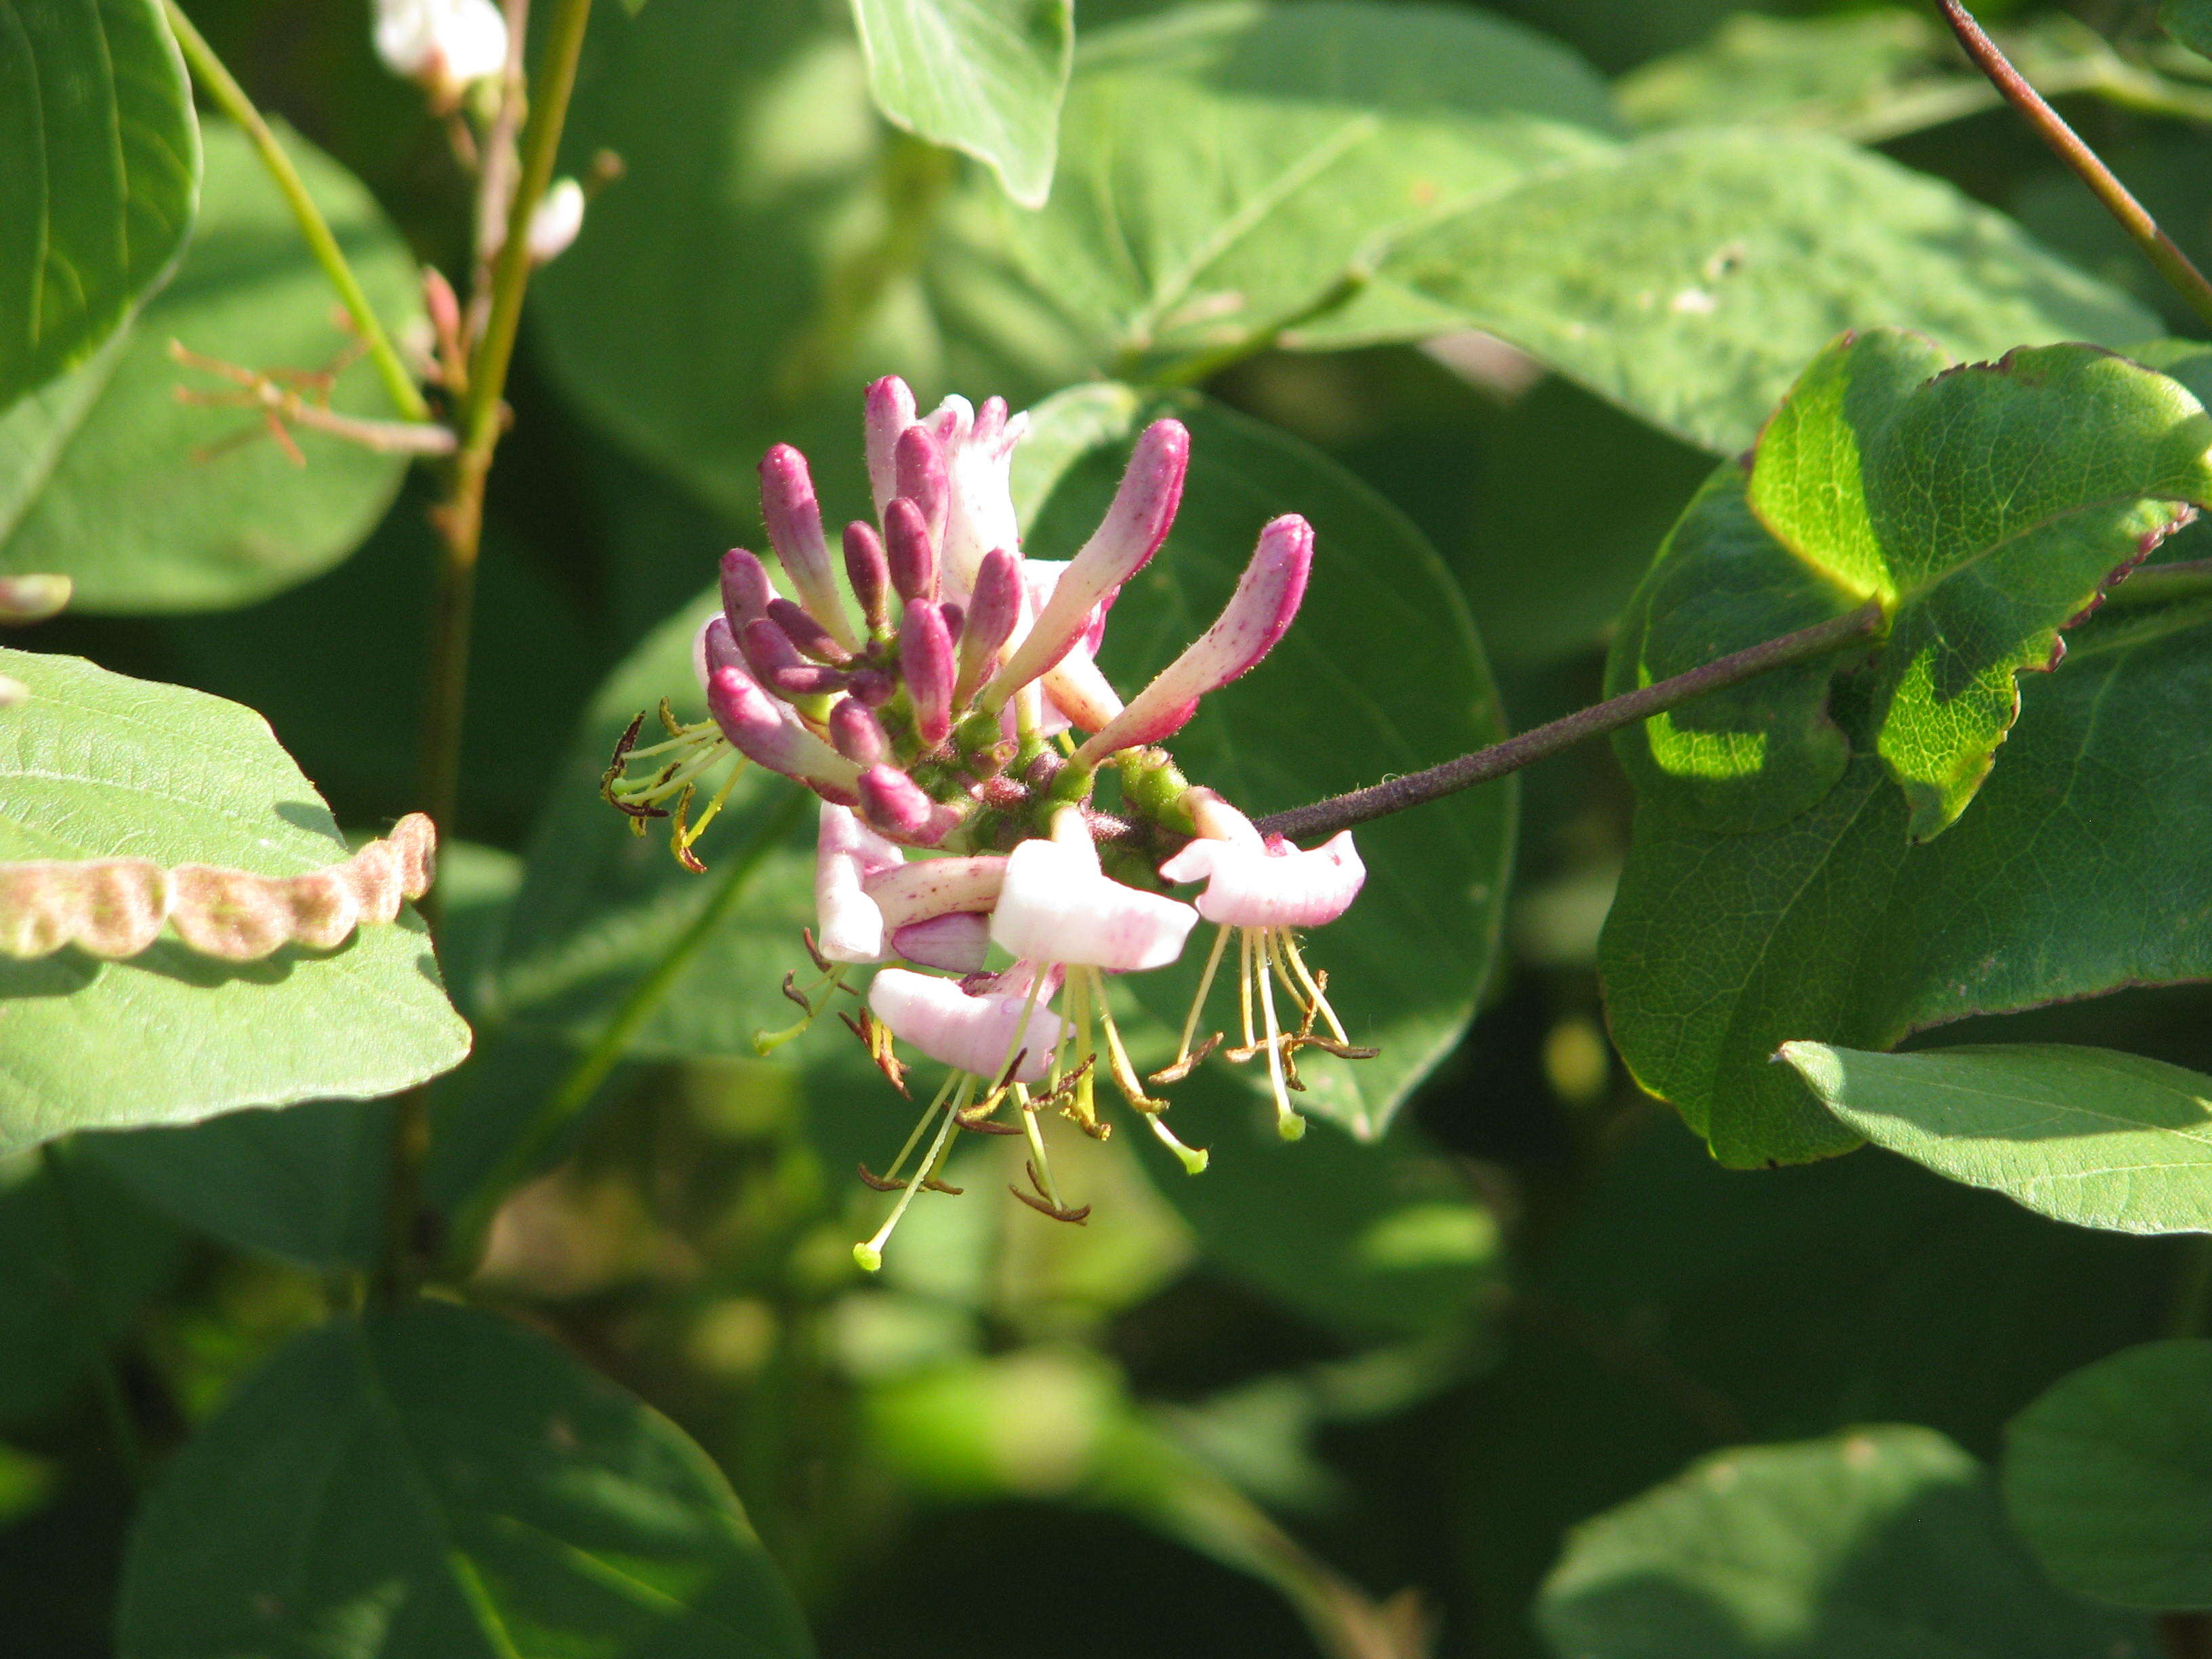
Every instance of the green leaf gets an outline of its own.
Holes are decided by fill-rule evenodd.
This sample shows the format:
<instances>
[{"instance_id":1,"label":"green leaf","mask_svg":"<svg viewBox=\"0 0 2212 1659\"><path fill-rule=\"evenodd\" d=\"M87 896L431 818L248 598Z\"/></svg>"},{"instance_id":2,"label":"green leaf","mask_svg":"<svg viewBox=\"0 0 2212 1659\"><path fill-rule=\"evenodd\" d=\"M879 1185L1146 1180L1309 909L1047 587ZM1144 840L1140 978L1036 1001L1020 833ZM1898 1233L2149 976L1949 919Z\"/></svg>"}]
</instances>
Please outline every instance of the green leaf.
<instances>
[{"instance_id":1,"label":"green leaf","mask_svg":"<svg viewBox=\"0 0 2212 1659\"><path fill-rule=\"evenodd\" d=\"M1327 303L1381 240L1472 198L1498 194L1538 169L1604 152L1612 123L1601 82L1565 48L1503 20L1428 6L1309 3L1283 5L1226 4L1185 9L1085 35L1065 117L1060 186L1044 211L1009 226L1014 254L1118 372L1241 349ZM1402 302L1388 315L1371 310L1355 333L1315 321L1305 337L1336 344L1439 332L1434 306Z\"/></svg>"},{"instance_id":2,"label":"green leaf","mask_svg":"<svg viewBox=\"0 0 2212 1659\"><path fill-rule=\"evenodd\" d=\"M713 1654L763 1659L812 1652L801 1618L719 1471L677 1427L540 1339L486 1314L421 1301L395 1314L339 1319L295 1339L179 1453L144 1504L132 1535L118 1613L118 1650L129 1659L252 1659L342 1648L398 1659L552 1653L678 1659Z\"/></svg>"},{"instance_id":3,"label":"green leaf","mask_svg":"<svg viewBox=\"0 0 2212 1659\"><path fill-rule=\"evenodd\" d=\"M1756 835L1722 834L1643 810L1600 956L1612 1033L1640 1084L1675 1104L1726 1164L1803 1160L1848 1150L1858 1139L1770 1055L1796 1039L1877 1050L1930 1024L2144 985L2212 976L2212 948L2200 919L2212 908L2212 876L2197 850L2212 842L2212 761L2172 736L2212 720L2212 641L2202 628L2175 635L2118 618L2087 629L2063 671L2032 684L2006 754L1969 815L1933 843L1911 843L1905 804L1877 758L1862 755L1812 811Z\"/></svg>"},{"instance_id":4,"label":"green leaf","mask_svg":"<svg viewBox=\"0 0 2212 1659\"><path fill-rule=\"evenodd\" d=\"M2175 40L2201 55L2212 58L2212 0L2160 0L2159 21Z\"/></svg>"},{"instance_id":5,"label":"green leaf","mask_svg":"<svg viewBox=\"0 0 2212 1659\"><path fill-rule=\"evenodd\" d=\"M334 324L329 283L302 244L291 214L243 135L226 124L207 129L204 203L179 275L91 362L0 416L0 573L52 570L72 576L76 609L124 613L199 610L246 604L319 573L354 550L388 508L408 463L325 434L291 428L306 465L295 465L247 408L213 409L179 403L177 388L236 395L228 381L172 360L170 343L251 369L319 370L349 354L349 337ZM307 144L286 134L287 147L380 315L395 326L419 312L413 258L362 185ZM360 417L391 413L368 366L356 365L336 380L331 407Z\"/></svg>"},{"instance_id":6,"label":"green leaf","mask_svg":"<svg viewBox=\"0 0 2212 1659\"><path fill-rule=\"evenodd\" d=\"M1801 1444L1729 1449L1698 1462L1676 1480L1578 1528L1539 1598L1537 1622L1561 1659L1747 1659L1786 1653L1795 1659L2153 1659L2160 1648L2148 1625L2075 1601L2051 1587L2003 1526L1991 1485L1976 1462L1941 1435L1917 1427L1876 1427Z\"/></svg>"},{"instance_id":7,"label":"green leaf","mask_svg":"<svg viewBox=\"0 0 2212 1659\"><path fill-rule=\"evenodd\" d=\"M1050 191L1058 144L1059 119L1074 46L1073 0L854 0L854 13L877 104L892 121L925 138L963 151L991 166L1011 198L1026 209L1042 207Z\"/></svg>"},{"instance_id":8,"label":"green leaf","mask_svg":"<svg viewBox=\"0 0 2212 1659\"><path fill-rule=\"evenodd\" d=\"M40 0L0 9L0 409L92 353L172 267L192 217L200 172L199 137L182 58L155 0Z\"/></svg>"},{"instance_id":9,"label":"green leaf","mask_svg":"<svg viewBox=\"0 0 2212 1659\"><path fill-rule=\"evenodd\" d=\"M1183 771L1256 817L1433 764L1504 737L1502 710L1482 651L1449 576L1419 532L1386 502L1300 442L1193 393L1146 398L1124 387L1073 388L1035 411L1036 435L1015 455L1015 493L1030 526L1026 550L1036 557L1070 557L1101 518L1134 435L1150 421L1172 414L1191 431L1191 464L1178 519L1163 550L1121 596L1098 658L1109 680L1133 693L1219 612L1269 517L1296 510L1314 524L1317 543L1310 586L1296 624L1259 670L1211 696L1170 745ZM1515 799L1512 790L1483 788L1359 828L1357 837L1370 874L1361 896L1342 920L1313 933L1306 955L1330 975L1329 994L1354 1042L1382 1047L1381 1058L1357 1063L1312 1058L1300 1107L1368 1138L1381 1133L1413 1086L1459 1039L1491 969L1509 868ZM1166 1031L1179 1030L1212 939L1202 928L1175 968L1132 977L1130 988ZM1231 1023L1235 999L1224 972L1207 1030Z\"/></svg>"},{"instance_id":10,"label":"green leaf","mask_svg":"<svg viewBox=\"0 0 2212 1659\"><path fill-rule=\"evenodd\" d=\"M1970 1047L1895 1055L1792 1042L1777 1051L1840 1119L1863 1136L1952 1179L2004 1193L2033 1211L2077 1224L2136 1233L2212 1231L2212 1079L2155 1060L2107 1050L2059 1045Z\"/></svg>"},{"instance_id":11,"label":"green leaf","mask_svg":"<svg viewBox=\"0 0 2212 1659\"><path fill-rule=\"evenodd\" d=\"M175 1229L99 1171L87 1169L72 1156L56 1164L29 1153L0 1160L0 1422L14 1425L49 1412L99 1362L105 1346L132 1328L143 1305L173 1285L184 1264L183 1240Z\"/></svg>"},{"instance_id":12,"label":"green leaf","mask_svg":"<svg viewBox=\"0 0 2212 1659\"><path fill-rule=\"evenodd\" d=\"M0 1005L11 1060L0 1081L0 1149L28 1145L77 1129L191 1121L244 1106L281 1104L318 1096L375 1096L417 1084L458 1063L469 1049L469 1032L446 1000L421 923L405 912L397 924L364 927L330 953L289 946L259 963L234 963L199 956L166 939L131 960L100 962L67 950L34 961L0 961ZM289 876L341 861L349 852L321 800L252 711L199 693L110 674L79 659L0 649L0 672L29 687L30 701L0 715L0 860L148 857L167 866L193 861Z\"/></svg>"},{"instance_id":13,"label":"green leaf","mask_svg":"<svg viewBox=\"0 0 2212 1659\"><path fill-rule=\"evenodd\" d=\"M1923 332L1958 359L1992 358L2021 343L2075 339L2115 345L2150 334L2148 312L2051 257L2007 220L1940 182L1831 138L1778 132L1702 131L1661 136L1544 173L1400 242L1382 263L1375 286L1338 319L1348 330L1367 306L1420 302L1439 320L1492 331L1655 425L1721 454L1743 451L1804 364L1842 331L1892 325Z\"/></svg>"},{"instance_id":14,"label":"green leaf","mask_svg":"<svg viewBox=\"0 0 2212 1659\"><path fill-rule=\"evenodd\" d=\"M2179 1610L2212 1607L2212 1341L2171 1340L2137 1346L2092 1364L2060 1382L2012 1422L2002 1469L2004 1496L2013 1522L2056 1580L2081 1593L2128 1607Z\"/></svg>"}]
</instances>

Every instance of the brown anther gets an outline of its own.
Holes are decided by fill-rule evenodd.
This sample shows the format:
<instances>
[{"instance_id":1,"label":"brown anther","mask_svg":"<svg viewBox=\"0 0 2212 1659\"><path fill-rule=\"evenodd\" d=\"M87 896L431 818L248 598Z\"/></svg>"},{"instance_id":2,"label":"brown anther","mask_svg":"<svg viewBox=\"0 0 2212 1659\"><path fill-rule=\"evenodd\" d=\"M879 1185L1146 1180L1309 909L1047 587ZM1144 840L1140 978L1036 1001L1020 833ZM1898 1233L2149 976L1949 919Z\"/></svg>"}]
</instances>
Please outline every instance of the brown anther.
<instances>
[{"instance_id":1,"label":"brown anther","mask_svg":"<svg viewBox=\"0 0 2212 1659\"><path fill-rule=\"evenodd\" d=\"M665 697L660 700L658 709L659 717L665 732L671 738L681 738L686 735L686 729L674 716L670 699Z\"/></svg>"},{"instance_id":2,"label":"brown anther","mask_svg":"<svg viewBox=\"0 0 2212 1659\"><path fill-rule=\"evenodd\" d=\"M796 988L795 970L786 973L782 985L782 994L798 1006L811 1017L815 1012L810 1000Z\"/></svg>"},{"instance_id":3,"label":"brown anther","mask_svg":"<svg viewBox=\"0 0 2212 1659\"><path fill-rule=\"evenodd\" d=\"M1378 1057L1382 1051L1379 1048L1356 1046L1319 1036L1304 1036L1299 1041L1303 1045L1314 1047L1337 1057L1347 1060L1367 1060Z\"/></svg>"},{"instance_id":4,"label":"brown anther","mask_svg":"<svg viewBox=\"0 0 2212 1659\"><path fill-rule=\"evenodd\" d=\"M832 965L818 949L811 928L802 927L802 939L805 949L817 970L826 975L833 971Z\"/></svg>"},{"instance_id":5,"label":"brown anther","mask_svg":"<svg viewBox=\"0 0 2212 1659\"><path fill-rule=\"evenodd\" d=\"M707 867L690 849L696 833L687 824L687 814L695 793L693 786L687 784L681 794L675 811L670 847L679 865L691 874L704 874Z\"/></svg>"},{"instance_id":6,"label":"brown anther","mask_svg":"<svg viewBox=\"0 0 2212 1659\"><path fill-rule=\"evenodd\" d=\"M1164 1086L1176 1084L1183 1080L1223 1042L1224 1034L1216 1031L1183 1058L1147 1076L1147 1082Z\"/></svg>"},{"instance_id":7,"label":"brown anther","mask_svg":"<svg viewBox=\"0 0 2212 1659\"><path fill-rule=\"evenodd\" d=\"M857 1166L860 1177L865 1184L877 1191L888 1192L902 1190L909 1184L904 1180L888 1179L875 1176L863 1162Z\"/></svg>"},{"instance_id":8,"label":"brown anther","mask_svg":"<svg viewBox=\"0 0 2212 1659\"><path fill-rule=\"evenodd\" d=\"M1033 1162L1027 1162L1025 1168L1031 1182L1037 1189L1036 1194L1009 1183L1008 1190L1020 1201L1052 1218L1073 1224L1082 1224L1091 1212L1091 1206L1085 1206L1079 1209L1068 1209L1055 1204L1042 1195L1042 1183L1039 1179Z\"/></svg>"},{"instance_id":9,"label":"brown anther","mask_svg":"<svg viewBox=\"0 0 2212 1659\"><path fill-rule=\"evenodd\" d=\"M957 1196L964 1194L964 1189L952 1186L932 1177L924 1177L921 1183L923 1189Z\"/></svg>"},{"instance_id":10,"label":"brown anther","mask_svg":"<svg viewBox=\"0 0 2212 1659\"><path fill-rule=\"evenodd\" d=\"M840 1012L840 1020L860 1040L871 1060L903 1097L911 1098L904 1079L910 1068L896 1059L890 1030L873 1018L864 1006L857 1020Z\"/></svg>"}]
</instances>

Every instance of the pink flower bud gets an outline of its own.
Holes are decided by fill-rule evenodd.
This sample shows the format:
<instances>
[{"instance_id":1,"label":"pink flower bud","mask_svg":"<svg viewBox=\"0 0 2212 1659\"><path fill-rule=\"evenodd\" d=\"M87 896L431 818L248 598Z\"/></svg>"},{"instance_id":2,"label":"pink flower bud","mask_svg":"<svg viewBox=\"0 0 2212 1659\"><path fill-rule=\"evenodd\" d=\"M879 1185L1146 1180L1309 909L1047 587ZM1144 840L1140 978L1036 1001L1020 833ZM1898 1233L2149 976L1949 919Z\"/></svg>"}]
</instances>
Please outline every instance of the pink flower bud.
<instances>
[{"instance_id":1,"label":"pink flower bud","mask_svg":"<svg viewBox=\"0 0 2212 1659\"><path fill-rule=\"evenodd\" d=\"M848 525L843 533L843 549L848 580L859 602L872 634L888 629L890 573L883 543L872 526L856 520Z\"/></svg>"},{"instance_id":2,"label":"pink flower bud","mask_svg":"<svg viewBox=\"0 0 2212 1659\"><path fill-rule=\"evenodd\" d=\"M805 783L828 799L848 805L856 802L860 769L811 732L740 669L724 666L708 678L708 696L710 712L724 735L744 754L761 765Z\"/></svg>"},{"instance_id":3,"label":"pink flower bud","mask_svg":"<svg viewBox=\"0 0 2212 1659\"><path fill-rule=\"evenodd\" d=\"M1019 622L1023 597L1022 574L1017 556L1002 547L988 553L980 562L959 641L958 674L952 701L956 708L964 707L995 665L1000 650Z\"/></svg>"},{"instance_id":4,"label":"pink flower bud","mask_svg":"<svg viewBox=\"0 0 2212 1659\"><path fill-rule=\"evenodd\" d=\"M1261 532L1255 550L1230 600L1215 623L1135 696L1120 715L1082 744L1073 759L1091 767L1119 750L1156 740L1181 728L1204 695L1238 678L1261 659L1287 629L1303 599L1313 556L1313 532L1304 518L1288 514L1270 522Z\"/></svg>"},{"instance_id":5,"label":"pink flower bud","mask_svg":"<svg viewBox=\"0 0 2212 1659\"><path fill-rule=\"evenodd\" d=\"M787 698L823 696L846 690L850 676L805 660L783 629L774 620L763 619L749 623L738 638L745 665L755 681Z\"/></svg>"},{"instance_id":6,"label":"pink flower bud","mask_svg":"<svg viewBox=\"0 0 2212 1659\"><path fill-rule=\"evenodd\" d=\"M943 445L927 425L919 424L908 428L898 439L896 450L897 494L917 505L928 528L933 546L942 545L949 506L949 483Z\"/></svg>"},{"instance_id":7,"label":"pink flower bud","mask_svg":"<svg viewBox=\"0 0 2212 1659\"><path fill-rule=\"evenodd\" d=\"M895 449L901 434L915 422L915 400L906 382L896 376L887 376L872 384L866 392L865 422L866 459L876 513L880 518L898 491Z\"/></svg>"},{"instance_id":8,"label":"pink flower bud","mask_svg":"<svg viewBox=\"0 0 2212 1659\"><path fill-rule=\"evenodd\" d=\"M763 513L769 539L802 604L848 648L857 648L859 641L846 616L829 559L818 504L805 460L799 452L787 444L773 446L760 463Z\"/></svg>"},{"instance_id":9,"label":"pink flower bud","mask_svg":"<svg viewBox=\"0 0 2212 1659\"><path fill-rule=\"evenodd\" d=\"M1012 1080L1035 1084L1048 1074L1053 1051L1063 1035L1063 1022L1044 1006L1044 999L1001 993L970 995L957 981L888 968L877 975L868 992L869 1012L898 1038L938 1062L996 1081L1002 1069L1016 1060Z\"/></svg>"},{"instance_id":10,"label":"pink flower bud","mask_svg":"<svg viewBox=\"0 0 2212 1659\"><path fill-rule=\"evenodd\" d=\"M880 763L890 750L889 738L879 720L865 703L850 696L838 701L830 710L827 724L830 742L842 756L865 768Z\"/></svg>"},{"instance_id":11,"label":"pink flower bud","mask_svg":"<svg viewBox=\"0 0 2212 1659\"><path fill-rule=\"evenodd\" d=\"M910 500L902 496L894 499L884 514L885 554L891 586L902 600L934 599L938 591L938 569L935 546L921 509Z\"/></svg>"},{"instance_id":12,"label":"pink flower bud","mask_svg":"<svg viewBox=\"0 0 2212 1659\"><path fill-rule=\"evenodd\" d=\"M1188 468L1190 438L1180 422L1166 418L1151 425L1139 439L1115 498L1102 523L1063 572L1027 635L994 678L988 701L1000 702L1015 688L1035 679L1060 661L1091 627L1094 611L1148 562L1164 539L1177 509Z\"/></svg>"},{"instance_id":13,"label":"pink flower bud","mask_svg":"<svg viewBox=\"0 0 2212 1659\"><path fill-rule=\"evenodd\" d=\"M959 822L961 814L956 808L936 802L906 774L885 764L876 764L861 772L857 784L860 813L871 825L897 842L921 846L936 846Z\"/></svg>"},{"instance_id":14,"label":"pink flower bud","mask_svg":"<svg viewBox=\"0 0 2212 1659\"><path fill-rule=\"evenodd\" d=\"M851 675L848 690L851 696L871 709L878 708L890 701L897 688L896 679L890 672L882 669L870 668L857 671Z\"/></svg>"},{"instance_id":15,"label":"pink flower bud","mask_svg":"<svg viewBox=\"0 0 2212 1659\"><path fill-rule=\"evenodd\" d=\"M767 608L767 619L778 626L801 653L820 663L842 665L851 661L851 655L807 610L780 596L771 599Z\"/></svg>"},{"instance_id":16,"label":"pink flower bud","mask_svg":"<svg viewBox=\"0 0 2212 1659\"><path fill-rule=\"evenodd\" d=\"M907 605L898 639L900 664L913 706L917 732L925 744L933 746L944 742L951 731L956 665L953 645L939 606L918 599Z\"/></svg>"},{"instance_id":17,"label":"pink flower bud","mask_svg":"<svg viewBox=\"0 0 2212 1659\"><path fill-rule=\"evenodd\" d=\"M727 666L743 666L744 658L726 616L719 614L710 617L694 637L692 657L695 677L703 692L714 670Z\"/></svg>"},{"instance_id":18,"label":"pink flower bud","mask_svg":"<svg viewBox=\"0 0 2212 1659\"><path fill-rule=\"evenodd\" d=\"M988 960L989 931L988 917L976 914L954 913L902 927L890 936L891 953L907 961L964 975L980 971Z\"/></svg>"},{"instance_id":19,"label":"pink flower bud","mask_svg":"<svg viewBox=\"0 0 2212 1659\"><path fill-rule=\"evenodd\" d=\"M747 623L767 616L769 602L778 597L764 565L757 556L743 549L732 549L724 556L720 567L720 590L723 609L733 634L741 631Z\"/></svg>"}]
</instances>

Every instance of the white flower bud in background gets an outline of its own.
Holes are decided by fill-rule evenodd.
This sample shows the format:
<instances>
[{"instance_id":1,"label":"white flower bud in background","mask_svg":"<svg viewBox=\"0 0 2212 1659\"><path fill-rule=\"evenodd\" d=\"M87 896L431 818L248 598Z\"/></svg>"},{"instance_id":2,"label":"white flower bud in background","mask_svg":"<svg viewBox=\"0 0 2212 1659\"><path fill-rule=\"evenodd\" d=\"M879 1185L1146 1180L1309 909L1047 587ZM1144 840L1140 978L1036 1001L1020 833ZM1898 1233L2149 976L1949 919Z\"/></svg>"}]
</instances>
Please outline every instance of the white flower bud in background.
<instances>
[{"instance_id":1,"label":"white flower bud in background","mask_svg":"<svg viewBox=\"0 0 2212 1659\"><path fill-rule=\"evenodd\" d=\"M492 0L377 0L374 38L377 55L393 73L419 83L441 106L454 104L468 85L502 72L509 44L504 16Z\"/></svg>"},{"instance_id":2,"label":"white flower bud in background","mask_svg":"<svg viewBox=\"0 0 2212 1659\"><path fill-rule=\"evenodd\" d=\"M584 218L586 198L582 187L574 179L563 178L555 181L532 211L526 232L526 246L533 264L544 264L567 249L579 234Z\"/></svg>"},{"instance_id":3,"label":"white flower bud in background","mask_svg":"<svg viewBox=\"0 0 2212 1659\"><path fill-rule=\"evenodd\" d=\"M73 585L70 576L55 574L32 574L12 576L0 576L0 624L27 624L43 621L62 611L71 597Z\"/></svg>"},{"instance_id":4,"label":"white flower bud in background","mask_svg":"<svg viewBox=\"0 0 2212 1659\"><path fill-rule=\"evenodd\" d=\"M0 710L17 706L27 701L30 694L27 687L21 682L4 676L0 676Z\"/></svg>"}]
</instances>

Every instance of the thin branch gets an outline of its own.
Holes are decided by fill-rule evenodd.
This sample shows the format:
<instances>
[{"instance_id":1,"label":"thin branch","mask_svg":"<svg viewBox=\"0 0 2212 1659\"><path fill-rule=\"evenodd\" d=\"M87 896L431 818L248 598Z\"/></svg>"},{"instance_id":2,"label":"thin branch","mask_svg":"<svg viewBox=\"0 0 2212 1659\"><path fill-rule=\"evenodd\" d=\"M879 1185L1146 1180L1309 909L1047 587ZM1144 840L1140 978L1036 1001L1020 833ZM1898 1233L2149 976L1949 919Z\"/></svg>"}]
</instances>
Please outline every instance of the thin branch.
<instances>
[{"instance_id":1,"label":"thin branch","mask_svg":"<svg viewBox=\"0 0 2212 1659\"><path fill-rule=\"evenodd\" d=\"M2212 325L2212 284L2156 222L2154 218L2019 72L1957 0L1938 0L1946 19L1966 52L2045 142L2092 191L2154 266L2203 321Z\"/></svg>"},{"instance_id":2,"label":"thin branch","mask_svg":"<svg viewBox=\"0 0 2212 1659\"><path fill-rule=\"evenodd\" d=\"M165 0L165 14L198 84L249 137L294 214L304 240L343 303L395 407L409 422L428 422L433 414L400 357L322 215L266 121L174 0Z\"/></svg>"},{"instance_id":3,"label":"thin branch","mask_svg":"<svg viewBox=\"0 0 2212 1659\"><path fill-rule=\"evenodd\" d=\"M1844 616L1785 635L1597 704L1439 766L1256 821L1261 832L1291 837L1326 835L1405 810L1513 772L1593 737L1608 733L1710 693L1784 666L1818 658L1878 635L1885 622L1880 603L1871 602Z\"/></svg>"},{"instance_id":4,"label":"thin branch","mask_svg":"<svg viewBox=\"0 0 2212 1659\"><path fill-rule=\"evenodd\" d=\"M502 73L499 103L483 146L474 235L475 269L466 338L471 344L481 337L488 319L495 258L506 235L520 163L516 139L528 102L525 46L530 0L504 0L509 52Z\"/></svg>"},{"instance_id":5,"label":"thin branch","mask_svg":"<svg viewBox=\"0 0 2212 1659\"><path fill-rule=\"evenodd\" d=\"M611 1014L599 1034L468 1200L451 1231L447 1261L448 1271L464 1274L473 1266L484 1232L501 1200L525 1178L590 1103L599 1089L627 1054L647 1020L657 1011L683 973L748 892L751 878L797 823L811 795L793 788L731 859L699 912Z\"/></svg>"}]
</instances>

